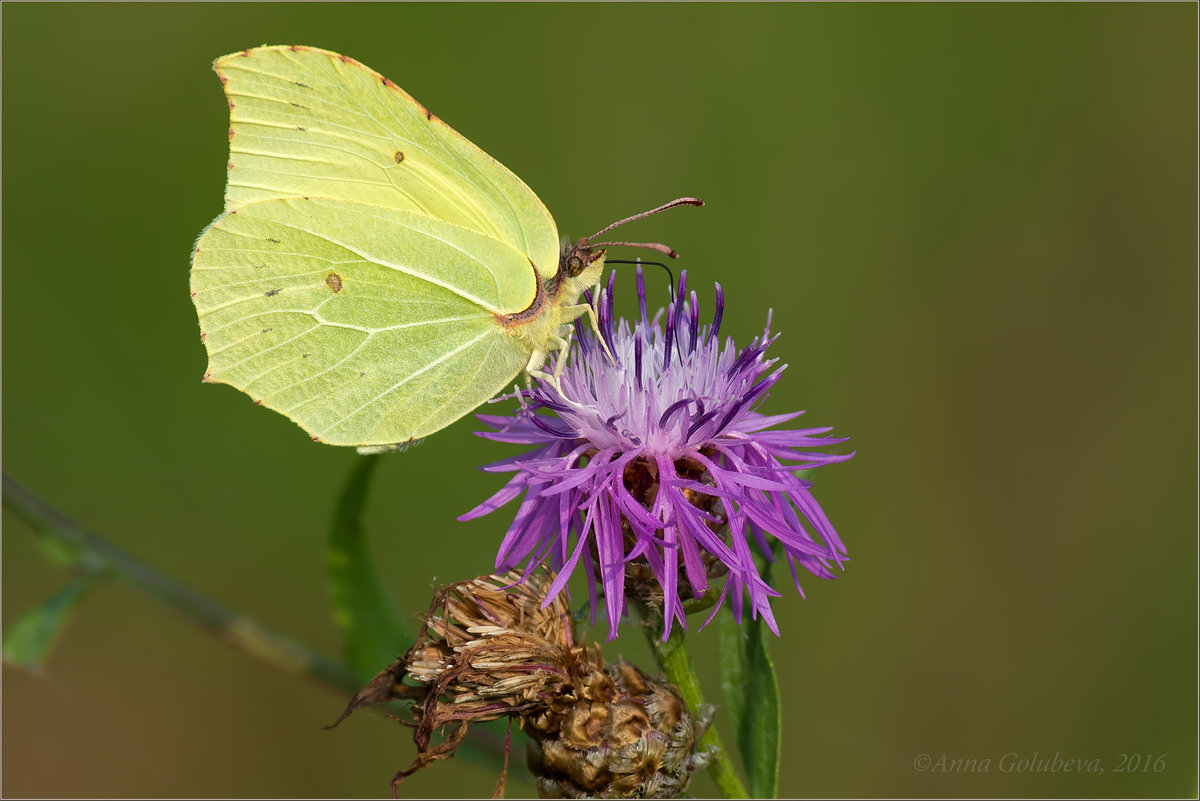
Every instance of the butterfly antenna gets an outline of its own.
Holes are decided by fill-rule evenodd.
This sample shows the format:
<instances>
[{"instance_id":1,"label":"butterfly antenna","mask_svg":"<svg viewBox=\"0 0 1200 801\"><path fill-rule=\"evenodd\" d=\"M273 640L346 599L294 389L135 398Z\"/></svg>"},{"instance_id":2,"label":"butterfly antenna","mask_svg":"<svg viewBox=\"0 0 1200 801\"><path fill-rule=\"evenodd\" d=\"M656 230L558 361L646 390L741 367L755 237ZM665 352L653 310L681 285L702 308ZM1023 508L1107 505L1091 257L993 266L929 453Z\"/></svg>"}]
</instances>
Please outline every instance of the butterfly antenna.
<instances>
[{"instance_id":1,"label":"butterfly antenna","mask_svg":"<svg viewBox=\"0 0 1200 801\"><path fill-rule=\"evenodd\" d=\"M668 203L652 209L628 217L608 225L586 239L589 241L610 231L624 224L682 205L703 206L704 202L697 198L692 198L678 198Z\"/></svg>"},{"instance_id":2,"label":"butterfly antenna","mask_svg":"<svg viewBox=\"0 0 1200 801\"><path fill-rule=\"evenodd\" d=\"M649 249L663 254L672 259L677 258L679 254L671 248L661 243L641 242L608 241L602 242L591 242L588 240L588 247L595 248L613 246L624 246Z\"/></svg>"},{"instance_id":3,"label":"butterfly antenna","mask_svg":"<svg viewBox=\"0 0 1200 801\"><path fill-rule=\"evenodd\" d=\"M653 215L672 208L685 205L694 206L703 206L704 202L697 198L686 197L676 199L670 202L649 210L624 218L605 227L582 241L592 247L615 246L626 246L643 248L653 250L672 258L678 258L678 253L667 246L659 243L622 242L591 242L596 238L624 224Z\"/></svg>"}]
</instances>

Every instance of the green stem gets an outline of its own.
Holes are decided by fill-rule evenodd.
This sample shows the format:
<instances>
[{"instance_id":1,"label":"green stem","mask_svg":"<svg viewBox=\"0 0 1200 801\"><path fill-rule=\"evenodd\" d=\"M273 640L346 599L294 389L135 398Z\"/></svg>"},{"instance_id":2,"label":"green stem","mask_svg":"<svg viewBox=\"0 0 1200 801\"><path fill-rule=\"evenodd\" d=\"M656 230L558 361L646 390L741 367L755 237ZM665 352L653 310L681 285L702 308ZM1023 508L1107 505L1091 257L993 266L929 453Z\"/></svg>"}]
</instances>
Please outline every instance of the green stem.
<instances>
[{"instance_id":1,"label":"green stem","mask_svg":"<svg viewBox=\"0 0 1200 801\"><path fill-rule=\"evenodd\" d=\"M656 611L643 609L644 629L649 644L661 669L680 692L693 714L705 704L699 681L684 642L684 634L680 627L674 627L668 639L664 642L662 638L662 620ZM725 798L745 799L749 797L747 789L735 771L715 725L710 726L699 742L701 746L716 746L717 750L709 766L709 771Z\"/></svg>"},{"instance_id":2,"label":"green stem","mask_svg":"<svg viewBox=\"0 0 1200 801\"><path fill-rule=\"evenodd\" d=\"M77 566L90 573L111 573L145 594L172 607L205 631L235 649L286 672L307 677L353 694L360 686L353 673L346 665L270 629L244 615L240 614L151 568L97 535L82 528L8 475L3 475L3 505L31 526L42 536L74 552Z\"/></svg>"}]
</instances>

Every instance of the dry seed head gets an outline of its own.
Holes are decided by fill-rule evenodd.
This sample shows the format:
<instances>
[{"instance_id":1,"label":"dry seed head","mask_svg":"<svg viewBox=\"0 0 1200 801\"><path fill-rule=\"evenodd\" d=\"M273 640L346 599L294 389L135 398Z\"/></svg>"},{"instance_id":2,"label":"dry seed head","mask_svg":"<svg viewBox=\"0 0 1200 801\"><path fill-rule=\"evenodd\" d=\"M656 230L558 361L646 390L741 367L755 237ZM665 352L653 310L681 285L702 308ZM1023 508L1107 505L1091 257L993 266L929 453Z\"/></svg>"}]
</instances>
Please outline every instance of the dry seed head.
<instances>
[{"instance_id":1,"label":"dry seed head","mask_svg":"<svg viewBox=\"0 0 1200 801\"><path fill-rule=\"evenodd\" d=\"M697 753L697 743L711 719L711 708L696 717L673 688L623 661L606 668L598 646L576 645L572 616L562 593L543 609L542 600L554 577L547 570L536 570L523 579L519 571L458 583L436 592L419 638L406 655L386 668L354 697L339 720L365 705L396 699L409 699L418 755L410 767L395 774L393 786L434 760L451 758L465 736L467 723L508 716L516 720L531 738L528 762L543 797L673 797L685 791L692 772L707 763L708 753ZM444 734L441 743L430 744L434 731ZM416 685L403 683L407 675Z\"/></svg>"},{"instance_id":2,"label":"dry seed head","mask_svg":"<svg viewBox=\"0 0 1200 801\"><path fill-rule=\"evenodd\" d=\"M703 717L693 716L676 691L665 683L652 678L631 664L620 662L605 669L593 670L577 688L577 703L540 734L530 729L532 740L528 754L528 765L537 778L540 796L548 798L673 798L686 791L692 773L706 765L710 755L695 746L711 720L711 707L703 710Z\"/></svg>"}]
</instances>

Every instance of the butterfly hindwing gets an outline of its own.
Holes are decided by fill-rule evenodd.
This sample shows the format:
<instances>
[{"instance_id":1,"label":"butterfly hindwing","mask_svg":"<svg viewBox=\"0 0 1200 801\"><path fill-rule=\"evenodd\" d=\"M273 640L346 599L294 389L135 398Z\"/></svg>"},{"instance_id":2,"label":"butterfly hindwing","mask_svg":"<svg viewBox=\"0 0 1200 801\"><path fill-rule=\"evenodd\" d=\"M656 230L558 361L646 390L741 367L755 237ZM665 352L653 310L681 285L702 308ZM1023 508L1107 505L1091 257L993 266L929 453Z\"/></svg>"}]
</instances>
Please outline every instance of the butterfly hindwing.
<instances>
[{"instance_id":1,"label":"butterfly hindwing","mask_svg":"<svg viewBox=\"0 0 1200 801\"><path fill-rule=\"evenodd\" d=\"M510 383L525 365L529 353L497 324L497 314L519 311L532 303L538 288L528 256L502 242L448 222L351 201L316 198L283 198L247 203L224 214L203 233L193 255L192 290L210 360L207 380L231 384L302 425L315 439L332 444L367 446L400 443L432 433L466 414Z\"/></svg>"}]
</instances>

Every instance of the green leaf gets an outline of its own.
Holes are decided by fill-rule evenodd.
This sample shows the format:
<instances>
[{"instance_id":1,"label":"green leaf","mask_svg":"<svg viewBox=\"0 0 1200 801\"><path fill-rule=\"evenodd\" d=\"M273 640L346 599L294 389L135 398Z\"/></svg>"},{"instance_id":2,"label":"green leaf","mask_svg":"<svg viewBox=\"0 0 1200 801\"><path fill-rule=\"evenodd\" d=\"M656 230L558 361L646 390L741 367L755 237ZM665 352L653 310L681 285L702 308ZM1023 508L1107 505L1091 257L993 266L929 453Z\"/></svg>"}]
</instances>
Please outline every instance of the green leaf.
<instances>
[{"instance_id":1,"label":"green leaf","mask_svg":"<svg viewBox=\"0 0 1200 801\"><path fill-rule=\"evenodd\" d=\"M357 458L338 499L328 544L327 567L331 588L335 619L342 631L345 655L353 670L364 683L406 651L411 643L401 625L402 616L397 606L380 582L369 553L362 521L369 482L380 456L372 455Z\"/></svg>"},{"instance_id":2,"label":"green leaf","mask_svg":"<svg viewBox=\"0 0 1200 801\"><path fill-rule=\"evenodd\" d=\"M738 624L731 613L723 613L720 622L720 671L724 696L747 778L750 796L754 798L775 798L777 793L781 734L781 710L776 672L768 654L767 629L761 618Z\"/></svg>"},{"instance_id":3,"label":"green leaf","mask_svg":"<svg viewBox=\"0 0 1200 801\"><path fill-rule=\"evenodd\" d=\"M80 549L76 546L55 538L47 536L39 530L35 541L38 548L46 559L52 564L60 568L73 569L82 565L83 559Z\"/></svg>"},{"instance_id":4,"label":"green leaf","mask_svg":"<svg viewBox=\"0 0 1200 801\"><path fill-rule=\"evenodd\" d=\"M95 576L87 574L69 584L45 602L24 614L3 634L3 661L23 669L36 671L42 667L51 647L62 630L69 615L91 584Z\"/></svg>"}]
</instances>

